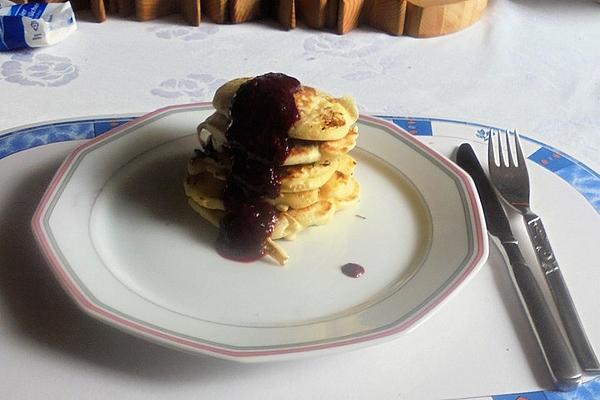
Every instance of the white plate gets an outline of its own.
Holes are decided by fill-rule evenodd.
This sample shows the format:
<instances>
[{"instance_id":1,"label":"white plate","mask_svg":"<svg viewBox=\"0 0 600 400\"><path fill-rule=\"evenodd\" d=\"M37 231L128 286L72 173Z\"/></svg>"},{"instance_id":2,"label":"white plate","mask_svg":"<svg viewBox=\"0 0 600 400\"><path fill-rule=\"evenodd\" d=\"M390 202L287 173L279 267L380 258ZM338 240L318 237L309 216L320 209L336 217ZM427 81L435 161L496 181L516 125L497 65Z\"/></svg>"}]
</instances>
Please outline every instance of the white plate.
<instances>
[{"instance_id":1,"label":"white plate","mask_svg":"<svg viewBox=\"0 0 600 400\"><path fill-rule=\"evenodd\" d=\"M331 224L302 232L295 241L283 243L291 258L287 266L282 269L266 258L248 265L222 259L212 248L217 231L188 208L182 187L185 166L196 145L195 126L214 111L209 104L167 107L135 120L79 147L62 164L38 207L32 222L37 241L64 287L84 311L125 330L184 350L244 361L292 357L359 347L391 338L416 326L464 283L488 257L487 239L481 209L470 178L451 162L391 123L365 116L359 120L359 147L351 153L359 162L356 174L363 190L361 205L338 213ZM348 262L360 263L367 270L361 278L351 279L342 274L339 267Z\"/></svg>"}]
</instances>

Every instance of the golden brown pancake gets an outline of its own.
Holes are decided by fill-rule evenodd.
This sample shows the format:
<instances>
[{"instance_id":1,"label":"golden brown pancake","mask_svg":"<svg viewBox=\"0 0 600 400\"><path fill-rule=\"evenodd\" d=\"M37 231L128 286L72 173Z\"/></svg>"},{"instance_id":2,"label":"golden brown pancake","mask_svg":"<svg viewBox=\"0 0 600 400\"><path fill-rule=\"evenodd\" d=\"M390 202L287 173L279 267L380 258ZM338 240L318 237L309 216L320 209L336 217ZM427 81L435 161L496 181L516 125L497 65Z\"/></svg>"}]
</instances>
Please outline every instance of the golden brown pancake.
<instances>
[{"instance_id":1,"label":"golden brown pancake","mask_svg":"<svg viewBox=\"0 0 600 400\"><path fill-rule=\"evenodd\" d=\"M291 140L290 152L283 165L291 165L306 164L339 157L349 152L355 147L358 136L358 129L354 125L343 138L337 140L323 141Z\"/></svg>"},{"instance_id":2,"label":"golden brown pancake","mask_svg":"<svg viewBox=\"0 0 600 400\"><path fill-rule=\"evenodd\" d=\"M293 240L298 233L311 226L328 224L335 212L341 210L357 203L360 197L360 187L357 181L352 178L350 186L347 195L340 199L333 198L321 200L303 208L297 209L289 209L286 211L279 211L276 223L271 238L272 240L283 239ZM219 227L219 222L224 214L222 207L213 209L206 206L204 202L198 201L196 196L191 195L188 199L188 202L196 212L215 226Z\"/></svg>"},{"instance_id":3,"label":"golden brown pancake","mask_svg":"<svg viewBox=\"0 0 600 400\"><path fill-rule=\"evenodd\" d=\"M305 140L324 141L337 140L343 138L358 119L358 111L354 100L350 97L346 96L339 98L335 98L325 93L310 87L303 87L299 91L294 94L295 101L300 114L300 118L292 127L288 133L289 137Z\"/></svg>"},{"instance_id":4,"label":"golden brown pancake","mask_svg":"<svg viewBox=\"0 0 600 400\"><path fill-rule=\"evenodd\" d=\"M312 141L295 139L290 142L290 151L283 164L284 166L314 163L319 161L338 157L349 152L355 147L358 136L358 129L355 124L350 129L345 136L340 139L327 141ZM199 125L197 130L200 142L204 145L210 141L215 149L219 152L226 151L224 147L226 142L226 131L231 121L221 113L216 112Z\"/></svg>"},{"instance_id":5,"label":"golden brown pancake","mask_svg":"<svg viewBox=\"0 0 600 400\"><path fill-rule=\"evenodd\" d=\"M234 95L242 84L251 79L252 78L238 78L227 82L223 85L217 89L213 98L212 103L214 108L220 113L228 117L230 116L230 109Z\"/></svg>"},{"instance_id":6,"label":"golden brown pancake","mask_svg":"<svg viewBox=\"0 0 600 400\"><path fill-rule=\"evenodd\" d=\"M348 96L336 98L326 93L307 86L303 86L293 95L300 117L294 124L288 133L289 137L303 140L320 141L339 140L345 136L358 119L358 110L352 97ZM218 113L230 118L230 108L235 94L241 85L252 78L239 78L226 83L217 90L213 98L213 105Z\"/></svg>"},{"instance_id":7,"label":"golden brown pancake","mask_svg":"<svg viewBox=\"0 0 600 400\"><path fill-rule=\"evenodd\" d=\"M346 154L345 156L325 168L333 168L330 174L328 170L322 170L318 167L314 170L312 166L299 166L305 169L293 173L293 180L289 176L283 179L282 187L312 187L312 189L282 192L276 199L266 199L276 206L279 210L300 209L308 206L320 200L333 200L342 202L350 194L356 194L355 180L352 176L356 161ZM186 195L191 198L199 205L207 208L224 209L221 198L225 183L224 170L219 170L212 167L214 161L208 158L195 157L188 165L188 175L184 184ZM308 175L316 174L318 175L305 177L304 172ZM313 169L312 173L305 170Z\"/></svg>"},{"instance_id":8,"label":"golden brown pancake","mask_svg":"<svg viewBox=\"0 0 600 400\"><path fill-rule=\"evenodd\" d=\"M289 153L281 166L277 167L277 172L281 178L280 193L277 198L263 198L275 206L276 222L272 233L265 243L267 253L283 264L289 259L283 248L273 241L277 239L294 239L298 233L311 226L328 224L336 212L357 203L360 198L360 186L353 175L357 162L348 154L356 145L358 130L356 124L358 113L354 100L349 97L334 98L328 94L307 86L302 86L293 95L300 117L288 131L289 141ZM231 123L230 108L236 93L240 86L251 78L240 78L228 82L217 90L213 99L216 112L199 125L197 131L202 149L190 160L184 187L188 202L194 210L217 228L225 212L222 196L232 167L232 154L227 142L226 132Z\"/></svg>"},{"instance_id":9,"label":"golden brown pancake","mask_svg":"<svg viewBox=\"0 0 600 400\"><path fill-rule=\"evenodd\" d=\"M310 164L298 165L283 167L280 169L281 177L281 192L285 193L294 192L300 192L308 190L318 189L328 181L337 169L338 159L332 159Z\"/></svg>"}]
</instances>

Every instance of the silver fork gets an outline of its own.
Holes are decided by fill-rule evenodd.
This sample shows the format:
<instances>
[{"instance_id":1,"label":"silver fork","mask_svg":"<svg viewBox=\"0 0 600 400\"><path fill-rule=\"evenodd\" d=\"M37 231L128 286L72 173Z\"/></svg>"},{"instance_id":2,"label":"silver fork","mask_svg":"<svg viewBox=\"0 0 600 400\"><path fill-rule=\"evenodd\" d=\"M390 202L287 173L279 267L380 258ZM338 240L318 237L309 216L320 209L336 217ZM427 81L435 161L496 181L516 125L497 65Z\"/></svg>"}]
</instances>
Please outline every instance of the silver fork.
<instances>
[{"instance_id":1,"label":"silver fork","mask_svg":"<svg viewBox=\"0 0 600 400\"><path fill-rule=\"evenodd\" d=\"M600 365L586 335L550 244L540 217L533 212L530 207L530 186L526 163L516 131L511 134L491 131L488 143L488 153L489 171L492 183L505 201L517 210L523 217L539 263L544 274L575 355L583 370L589 374L600 374ZM513 156L511 146L511 136L514 137L516 160ZM498 161L495 156L494 148L498 149ZM503 147L505 147L507 155L505 160ZM500 139L504 135L504 142Z\"/></svg>"}]
</instances>

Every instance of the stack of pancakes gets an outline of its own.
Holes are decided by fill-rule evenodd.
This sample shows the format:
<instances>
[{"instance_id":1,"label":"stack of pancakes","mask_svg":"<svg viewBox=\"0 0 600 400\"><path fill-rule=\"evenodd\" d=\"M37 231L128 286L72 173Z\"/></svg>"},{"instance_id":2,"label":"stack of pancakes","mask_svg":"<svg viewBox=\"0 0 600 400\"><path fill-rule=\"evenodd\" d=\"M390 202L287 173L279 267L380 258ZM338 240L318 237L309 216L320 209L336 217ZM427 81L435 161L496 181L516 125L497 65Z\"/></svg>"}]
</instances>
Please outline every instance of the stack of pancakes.
<instances>
[{"instance_id":1,"label":"stack of pancakes","mask_svg":"<svg viewBox=\"0 0 600 400\"><path fill-rule=\"evenodd\" d=\"M297 233L310 226L328 224L335 212L358 203L360 196L360 187L353 175L357 162L347 153L355 147L358 134L356 123L359 116L354 101L351 97L334 98L311 87L302 86L293 96L300 117L289 130L290 150L287 157L278 171L281 180L280 195L275 198L265 198L277 209L277 220L270 238L266 244L266 253L274 257L282 265L289 259L284 250L272 240L279 239L294 239ZM212 103L217 111L198 126L198 134L202 149L190 160L184 185L190 206L203 217L218 227L224 212L222 196L231 167L232 160L227 141L226 135L230 122L230 110L233 98L238 88L250 78L242 78L228 82L217 90Z\"/></svg>"}]
</instances>

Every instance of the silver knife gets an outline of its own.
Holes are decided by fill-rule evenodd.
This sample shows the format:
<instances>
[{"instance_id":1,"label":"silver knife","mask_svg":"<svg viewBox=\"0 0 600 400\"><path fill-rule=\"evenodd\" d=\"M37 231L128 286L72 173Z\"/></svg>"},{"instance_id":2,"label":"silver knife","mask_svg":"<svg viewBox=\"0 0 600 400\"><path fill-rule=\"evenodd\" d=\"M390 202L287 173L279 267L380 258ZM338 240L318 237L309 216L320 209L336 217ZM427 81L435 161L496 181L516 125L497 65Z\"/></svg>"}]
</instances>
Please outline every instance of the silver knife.
<instances>
[{"instance_id":1,"label":"silver knife","mask_svg":"<svg viewBox=\"0 0 600 400\"><path fill-rule=\"evenodd\" d=\"M555 387L559 390L571 390L581 383L582 371L572 350L562 333L560 327L549 306L530 268L527 264L519 248L519 244L513 234L505 212L500 203L498 198L482 168L473 150L469 144L462 144L459 148L456 156L457 164L470 175L477 188L485 216L488 232L499 241L504 252L514 285L518 293L546 363Z\"/></svg>"}]
</instances>

